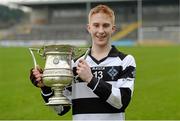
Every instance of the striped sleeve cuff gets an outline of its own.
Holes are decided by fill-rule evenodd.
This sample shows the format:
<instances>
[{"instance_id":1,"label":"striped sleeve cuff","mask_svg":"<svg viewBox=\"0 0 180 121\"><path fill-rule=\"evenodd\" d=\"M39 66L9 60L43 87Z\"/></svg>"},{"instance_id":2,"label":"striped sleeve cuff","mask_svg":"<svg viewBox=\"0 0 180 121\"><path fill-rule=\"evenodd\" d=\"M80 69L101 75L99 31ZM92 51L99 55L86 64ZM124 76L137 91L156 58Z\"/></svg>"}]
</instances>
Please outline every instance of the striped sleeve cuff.
<instances>
[{"instance_id":1,"label":"striped sleeve cuff","mask_svg":"<svg viewBox=\"0 0 180 121\"><path fill-rule=\"evenodd\" d=\"M112 85L103 81L104 80L98 80L98 79L93 77L91 81L89 82L87 86L92 89L95 94L99 96L99 97L105 101L107 100L111 93L111 91Z\"/></svg>"},{"instance_id":2,"label":"striped sleeve cuff","mask_svg":"<svg viewBox=\"0 0 180 121\"><path fill-rule=\"evenodd\" d=\"M89 87L94 91L96 88L98 84L98 78L97 80L94 76L90 82L89 82L87 86Z\"/></svg>"},{"instance_id":3,"label":"striped sleeve cuff","mask_svg":"<svg viewBox=\"0 0 180 121\"><path fill-rule=\"evenodd\" d=\"M52 91L50 87L45 86L41 88L41 91L42 95L46 96L50 96L52 93Z\"/></svg>"}]
</instances>

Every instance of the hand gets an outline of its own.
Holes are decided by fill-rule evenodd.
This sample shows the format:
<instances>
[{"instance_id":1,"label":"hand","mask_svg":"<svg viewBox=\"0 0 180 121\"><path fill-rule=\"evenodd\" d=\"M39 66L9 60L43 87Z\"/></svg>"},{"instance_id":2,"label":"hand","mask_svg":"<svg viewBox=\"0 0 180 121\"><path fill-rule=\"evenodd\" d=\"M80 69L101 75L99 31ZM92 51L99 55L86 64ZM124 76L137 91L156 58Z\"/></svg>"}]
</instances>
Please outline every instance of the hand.
<instances>
[{"instance_id":1,"label":"hand","mask_svg":"<svg viewBox=\"0 0 180 121\"><path fill-rule=\"evenodd\" d=\"M40 67L35 68L37 69L33 68L31 69L30 72L30 79L34 86L35 85L37 87L41 88L45 86L43 83L42 77L43 71Z\"/></svg>"},{"instance_id":2,"label":"hand","mask_svg":"<svg viewBox=\"0 0 180 121\"><path fill-rule=\"evenodd\" d=\"M91 72L91 70L89 66L85 60L84 59L80 59L82 60L79 60L79 62L77 66L77 71L76 71L80 78L84 81L88 83L90 82L93 76Z\"/></svg>"}]
</instances>

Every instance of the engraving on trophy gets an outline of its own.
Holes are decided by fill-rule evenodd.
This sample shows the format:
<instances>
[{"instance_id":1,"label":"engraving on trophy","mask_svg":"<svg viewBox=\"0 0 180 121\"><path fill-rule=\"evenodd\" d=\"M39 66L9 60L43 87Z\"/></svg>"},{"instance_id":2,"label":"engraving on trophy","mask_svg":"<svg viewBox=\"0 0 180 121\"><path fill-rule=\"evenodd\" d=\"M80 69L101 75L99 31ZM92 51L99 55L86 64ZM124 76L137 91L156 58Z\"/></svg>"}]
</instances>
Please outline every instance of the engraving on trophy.
<instances>
[{"instance_id":1,"label":"engraving on trophy","mask_svg":"<svg viewBox=\"0 0 180 121\"><path fill-rule=\"evenodd\" d=\"M59 62L59 58L57 57L56 56L53 60L54 65L55 64L58 64Z\"/></svg>"},{"instance_id":2,"label":"engraving on trophy","mask_svg":"<svg viewBox=\"0 0 180 121\"><path fill-rule=\"evenodd\" d=\"M55 69L52 70L44 71L43 75L46 76L53 76L58 75L56 76L67 75L71 75L72 74L71 70L64 69L60 69L54 70Z\"/></svg>"}]
</instances>

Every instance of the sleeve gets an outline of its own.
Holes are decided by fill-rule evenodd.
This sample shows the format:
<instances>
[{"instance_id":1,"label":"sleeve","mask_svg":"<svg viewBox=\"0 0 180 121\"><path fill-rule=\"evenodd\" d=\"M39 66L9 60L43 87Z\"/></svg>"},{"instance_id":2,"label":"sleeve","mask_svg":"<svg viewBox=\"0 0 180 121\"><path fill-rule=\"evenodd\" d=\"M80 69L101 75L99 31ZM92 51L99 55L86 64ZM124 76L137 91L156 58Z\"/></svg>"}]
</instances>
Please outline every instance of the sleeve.
<instances>
[{"instance_id":1,"label":"sleeve","mask_svg":"<svg viewBox=\"0 0 180 121\"><path fill-rule=\"evenodd\" d=\"M69 111L71 107L69 106L56 105L52 105L54 106L51 106L57 114L61 116L65 114Z\"/></svg>"},{"instance_id":2,"label":"sleeve","mask_svg":"<svg viewBox=\"0 0 180 121\"><path fill-rule=\"evenodd\" d=\"M53 96L53 92L50 87L45 86L41 88L41 94L45 102L48 103L48 99L52 96Z\"/></svg>"},{"instance_id":3,"label":"sleeve","mask_svg":"<svg viewBox=\"0 0 180 121\"><path fill-rule=\"evenodd\" d=\"M102 80L99 80L94 77L92 79L90 83L88 83L88 86L92 89L95 94L115 108L125 110L125 109L128 105L131 99L133 93L134 87L135 74L136 66L135 61L133 56L129 55L127 56L126 56L122 62L122 71L119 78L115 84L113 84L113 85Z\"/></svg>"},{"instance_id":4,"label":"sleeve","mask_svg":"<svg viewBox=\"0 0 180 121\"><path fill-rule=\"evenodd\" d=\"M65 114L70 110L71 106L66 106L58 105L54 105L50 107L53 108L53 109L57 114L61 116ZM48 103L48 99L52 96L53 96L53 92L50 87L46 87L46 86L42 88L41 89L41 94L45 102ZM68 97L69 100L70 96L71 87L69 87L65 89L63 93L64 95Z\"/></svg>"}]
</instances>

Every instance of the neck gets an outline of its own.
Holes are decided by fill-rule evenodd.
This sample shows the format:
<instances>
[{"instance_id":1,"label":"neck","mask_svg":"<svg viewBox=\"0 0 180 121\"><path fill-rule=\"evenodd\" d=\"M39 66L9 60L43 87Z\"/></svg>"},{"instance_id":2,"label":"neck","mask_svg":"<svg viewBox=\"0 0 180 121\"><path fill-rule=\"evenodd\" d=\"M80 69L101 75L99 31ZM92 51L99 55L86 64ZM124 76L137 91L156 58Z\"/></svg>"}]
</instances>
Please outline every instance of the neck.
<instances>
[{"instance_id":1,"label":"neck","mask_svg":"<svg viewBox=\"0 0 180 121\"><path fill-rule=\"evenodd\" d=\"M98 46L94 45L93 47L92 45L92 50L97 53L106 52L108 51L109 52L111 48L111 45L102 46Z\"/></svg>"},{"instance_id":2,"label":"neck","mask_svg":"<svg viewBox=\"0 0 180 121\"><path fill-rule=\"evenodd\" d=\"M91 55L98 60L100 60L105 57L107 56L111 49L111 45L109 44L105 46L95 46L97 45L92 46Z\"/></svg>"}]
</instances>

